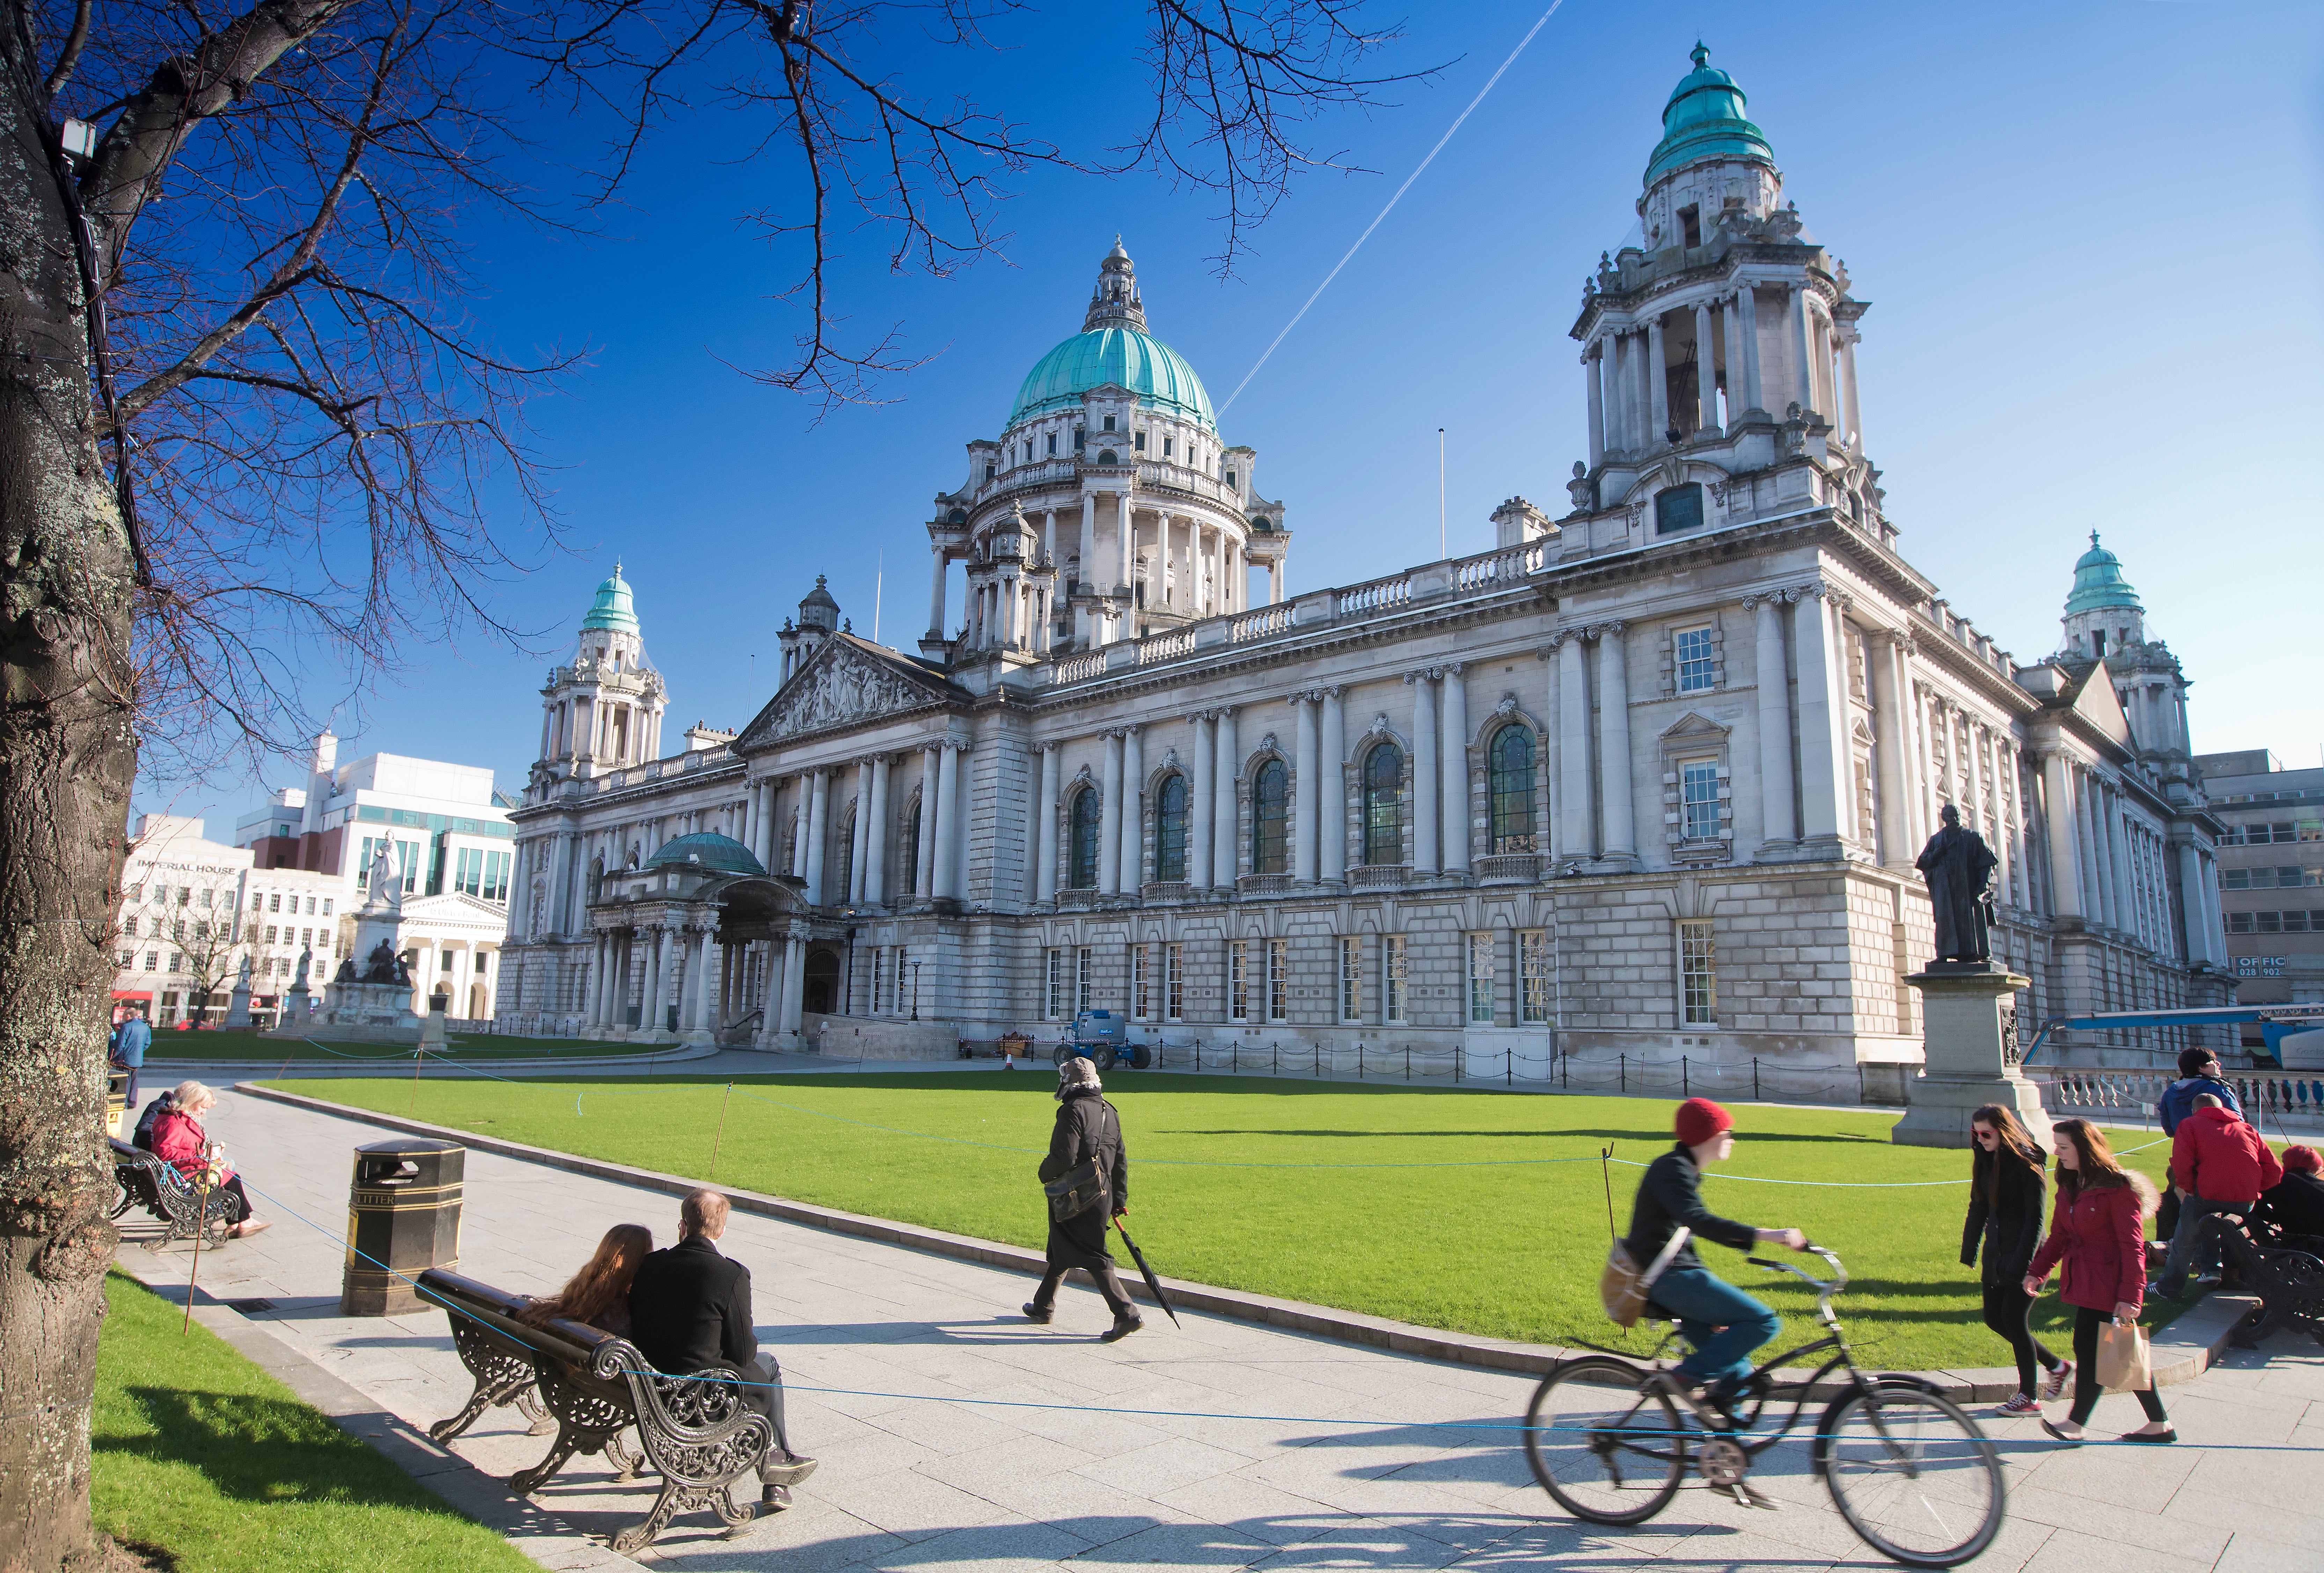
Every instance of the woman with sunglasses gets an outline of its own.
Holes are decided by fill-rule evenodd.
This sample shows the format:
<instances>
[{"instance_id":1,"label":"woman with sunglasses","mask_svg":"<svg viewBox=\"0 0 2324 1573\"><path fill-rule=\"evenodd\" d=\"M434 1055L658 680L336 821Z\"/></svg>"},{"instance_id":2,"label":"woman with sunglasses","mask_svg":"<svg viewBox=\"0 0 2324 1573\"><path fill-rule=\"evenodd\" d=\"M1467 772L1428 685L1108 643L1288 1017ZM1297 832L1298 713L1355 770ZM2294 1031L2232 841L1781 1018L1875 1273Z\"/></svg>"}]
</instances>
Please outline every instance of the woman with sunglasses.
<instances>
[{"instance_id":1,"label":"woman with sunglasses","mask_svg":"<svg viewBox=\"0 0 2324 1573\"><path fill-rule=\"evenodd\" d=\"M2028 1322L2032 1300L2022 1285L2043 1232L2045 1160L2037 1144L2012 1109L1992 1103L1977 1108L1970 1118L1974 1145L1970 1199L1961 1242L1960 1265L1976 1267L1981 1243L1983 1314L1987 1326L2013 1348L2020 1390L1997 1411L2007 1416L2039 1416L2041 1401L2060 1398L2075 1367L2034 1339ZM2037 1400L2036 1364L2049 1374Z\"/></svg>"}]
</instances>

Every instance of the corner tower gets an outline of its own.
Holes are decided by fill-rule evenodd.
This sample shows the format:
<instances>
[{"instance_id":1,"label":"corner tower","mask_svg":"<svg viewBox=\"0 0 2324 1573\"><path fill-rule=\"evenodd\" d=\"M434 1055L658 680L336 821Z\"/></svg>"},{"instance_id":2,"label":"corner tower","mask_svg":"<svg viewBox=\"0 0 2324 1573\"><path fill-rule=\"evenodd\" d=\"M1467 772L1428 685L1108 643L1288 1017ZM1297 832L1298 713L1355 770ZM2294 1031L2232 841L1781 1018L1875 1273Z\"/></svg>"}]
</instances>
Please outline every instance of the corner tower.
<instances>
[{"instance_id":1,"label":"corner tower","mask_svg":"<svg viewBox=\"0 0 2324 1573\"><path fill-rule=\"evenodd\" d=\"M552 668L542 692L545 713L540 756L532 774L536 786L567 777L586 777L659 757L661 725L668 697L666 684L647 659L632 591L617 564L613 574L600 584L594 603L579 627L576 651L570 664Z\"/></svg>"},{"instance_id":2,"label":"corner tower","mask_svg":"<svg viewBox=\"0 0 2324 1573\"><path fill-rule=\"evenodd\" d=\"M2145 628L2143 604L2116 554L2101 546L2098 531L2091 531L2089 548L2076 561L2072 584L2061 619L2063 642L2054 662L2082 680L2102 667L2121 705L2138 755L2165 784L2188 782L2191 756L2185 695L2190 684L2176 656Z\"/></svg>"}]
</instances>

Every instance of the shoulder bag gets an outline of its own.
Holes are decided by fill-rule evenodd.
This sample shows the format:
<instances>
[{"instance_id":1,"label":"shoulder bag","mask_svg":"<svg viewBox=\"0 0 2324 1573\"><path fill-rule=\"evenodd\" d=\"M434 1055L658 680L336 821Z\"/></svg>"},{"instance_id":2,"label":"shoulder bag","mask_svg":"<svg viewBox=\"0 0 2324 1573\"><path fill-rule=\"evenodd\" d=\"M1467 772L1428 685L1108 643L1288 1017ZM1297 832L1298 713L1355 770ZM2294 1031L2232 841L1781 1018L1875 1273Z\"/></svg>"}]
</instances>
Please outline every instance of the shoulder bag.
<instances>
[{"instance_id":1,"label":"shoulder bag","mask_svg":"<svg viewBox=\"0 0 2324 1573\"><path fill-rule=\"evenodd\" d=\"M1611 1246L1600 1286L1601 1303L1609 1318L1623 1329L1632 1328L1639 1320L1649 1300L1651 1289L1691 1237L1691 1228L1679 1225L1649 1265L1641 1271L1624 1242L1618 1240Z\"/></svg>"},{"instance_id":2,"label":"shoulder bag","mask_svg":"<svg viewBox=\"0 0 2324 1573\"><path fill-rule=\"evenodd\" d=\"M1065 1222L1108 1204L1110 1164L1103 1162L1119 1143L1118 1129L1111 1106L1102 1104L1102 1132L1098 1149L1059 1178L1043 1184L1052 1222Z\"/></svg>"}]
</instances>

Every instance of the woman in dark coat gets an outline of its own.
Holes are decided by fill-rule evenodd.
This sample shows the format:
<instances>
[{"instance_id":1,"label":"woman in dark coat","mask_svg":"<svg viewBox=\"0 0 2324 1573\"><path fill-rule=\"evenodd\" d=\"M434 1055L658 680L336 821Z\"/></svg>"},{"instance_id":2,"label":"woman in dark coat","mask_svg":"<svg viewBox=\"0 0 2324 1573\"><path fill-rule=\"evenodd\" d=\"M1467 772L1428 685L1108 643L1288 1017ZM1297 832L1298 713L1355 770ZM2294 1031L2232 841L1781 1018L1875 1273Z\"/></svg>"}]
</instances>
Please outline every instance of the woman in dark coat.
<instances>
[{"instance_id":1,"label":"woman in dark coat","mask_svg":"<svg viewBox=\"0 0 2324 1573\"><path fill-rule=\"evenodd\" d=\"M2055 1401L2061 1394L2074 1368L2033 1338L2028 1321L2032 1300L2022 1285L2043 1234L2045 1157L2012 1109L1987 1104L1972 1114L1973 1156L1970 1200L1961 1242L1960 1265L1977 1266L1981 1243L1983 1312L1987 1326L2011 1345L2019 1378L2019 1391L1997 1411L2006 1415L2040 1415L2035 1365L2050 1373L2040 1397Z\"/></svg>"},{"instance_id":2,"label":"woman in dark coat","mask_svg":"<svg viewBox=\"0 0 2324 1573\"><path fill-rule=\"evenodd\" d=\"M2087 1120L2073 1118L2054 1122L2052 1145L2060 1164L2051 1230L2030 1265L2024 1285L2028 1296L2038 1296L2051 1271L2062 1265L2061 1299L2074 1311L2073 1345L2077 1367L2072 1406L2063 1426L2043 1421L2043 1430L2063 1442L2080 1443L2101 1393L2095 1364L2100 1329L2110 1318L2118 1328L2135 1325L2142 1309L2145 1283L2145 1221L2156 1208L2153 1186L2141 1174L2120 1167L2100 1130ZM2125 1442L2171 1443L2177 1439L2163 1405L2151 1386L2135 1394L2147 1418L2144 1426L2119 1438Z\"/></svg>"},{"instance_id":3,"label":"woman in dark coat","mask_svg":"<svg viewBox=\"0 0 2324 1573\"><path fill-rule=\"evenodd\" d=\"M1050 1219L1046 1253L1047 1268L1033 1300L1021 1308L1029 1320L1045 1324L1051 1320L1058 1288L1066 1272L1079 1267L1089 1274L1113 1313L1114 1322L1101 1340L1111 1342L1142 1328L1142 1320L1123 1287L1109 1248L1108 1228L1111 1218L1127 1215L1127 1161L1116 1110L1102 1097L1102 1083L1094 1063L1076 1054L1059 1065L1058 1107L1050 1149L1037 1171L1043 1184L1065 1177L1086 1160L1093 1160L1104 1185L1104 1200L1068 1219Z\"/></svg>"}]
</instances>

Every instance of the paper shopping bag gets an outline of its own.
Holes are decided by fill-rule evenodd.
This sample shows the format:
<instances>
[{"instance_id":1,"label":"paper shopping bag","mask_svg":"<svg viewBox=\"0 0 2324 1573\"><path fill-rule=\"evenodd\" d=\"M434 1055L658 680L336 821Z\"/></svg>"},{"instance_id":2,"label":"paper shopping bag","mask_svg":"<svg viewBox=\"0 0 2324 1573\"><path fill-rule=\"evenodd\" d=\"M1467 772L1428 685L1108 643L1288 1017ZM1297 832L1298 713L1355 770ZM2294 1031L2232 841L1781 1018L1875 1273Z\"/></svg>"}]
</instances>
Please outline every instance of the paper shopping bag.
<instances>
[{"instance_id":1,"label":"paper shopping bag","mask_svg":"<svg viewBox=\"0 0 2324 1573\"><path fill-rule=\"evenodd\" d=\"M2147 1329L2135 1324L2125 1328L2110 1320L2101 1328L2096 1362L2097 1375L2103 1390L2113 1393L2144 1391L2153 1385Z\"/></svg>"}]
</instances>

